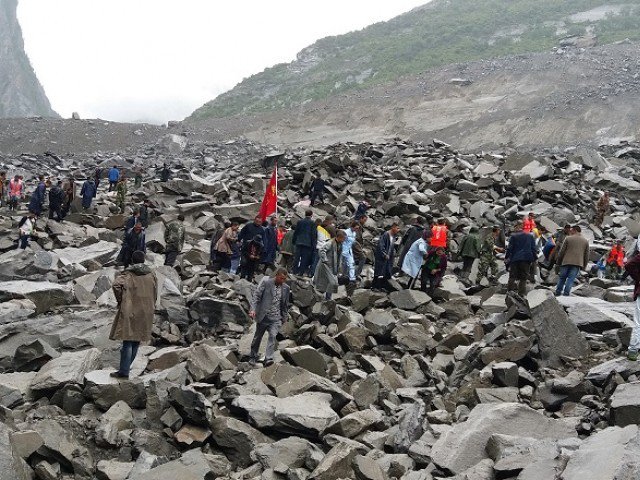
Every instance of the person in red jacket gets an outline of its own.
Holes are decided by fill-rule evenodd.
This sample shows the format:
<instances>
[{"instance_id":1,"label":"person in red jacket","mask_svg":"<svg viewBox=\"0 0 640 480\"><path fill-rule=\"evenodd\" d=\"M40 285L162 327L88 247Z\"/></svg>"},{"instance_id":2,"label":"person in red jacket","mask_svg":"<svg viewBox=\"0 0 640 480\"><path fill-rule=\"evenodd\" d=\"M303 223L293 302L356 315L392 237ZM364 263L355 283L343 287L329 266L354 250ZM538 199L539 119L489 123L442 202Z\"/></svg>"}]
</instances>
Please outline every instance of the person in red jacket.
<instances>
[{"instance_id":1,"label":"person in red jacket","mask_svg":"<svg viewBox=\"0 0 640 480\"><path fill-rule=\"evenodd\" d=\"M624 264L624 260L625 254L623 245L621 241L617 241L613 248L609 252L606 262L606 274L607 278L617 278L620 274L622 270Z\"/></svg>"},{"instance_id":2,"label":"person in red jacket","mask_svg":"<svg viewBox=\"0 0 640 480\"><path fill-rule=\"evenodd\" d=\"M524 219L523 224L523 232L526 233L530 233L534 231L537 227L535 220L535 216L533 212L529 212L528 216Z\"/></svg>"},{"instance_id":3,"label":"person in red jacket","mask_svg":"<svg viewBox=\"0 0 640 480\"><path fill-rule=\"evenodd\" d=\"M440 247L446 249L448 246L448 228L444 219L439 219L436 225L432 226L432 236L430 242L430 248L433 249Z\"/></svg>"},{"instance_id":4,"label":"person in red jacket","mask_svg":"<svg viewBox=\"0 0 640 480\"><path fill-rule=\"evenodd\" d=\"M638 351L640 348L640 253L636 253L624 266L625 270L634 281L634 291L633 298L635 303L634 314L634 327L632 331L627 357L630 361L636 361L638 358Z\"/></svg>"}]
</instances>

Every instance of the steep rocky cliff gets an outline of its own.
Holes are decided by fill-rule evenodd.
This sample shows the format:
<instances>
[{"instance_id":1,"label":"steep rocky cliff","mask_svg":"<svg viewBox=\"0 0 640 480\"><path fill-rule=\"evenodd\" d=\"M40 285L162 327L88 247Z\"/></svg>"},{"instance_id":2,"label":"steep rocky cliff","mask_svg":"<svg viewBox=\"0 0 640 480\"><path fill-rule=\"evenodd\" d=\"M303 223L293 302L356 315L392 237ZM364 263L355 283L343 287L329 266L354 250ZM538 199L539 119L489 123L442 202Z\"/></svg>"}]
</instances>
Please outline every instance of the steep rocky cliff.
<instances>
[{"instance_id":1,"label":"steep rocky cliff","mask_svg":"<svg viewBox=\"0 0 640 480\"><path fill-rule=\"evenodd\" d=\"M0 0L0 118L35 116L58 116L53 110L43 88L39 82L26 54L21 29L17 19L17 0Z\"/></svg>"}]
</instances>

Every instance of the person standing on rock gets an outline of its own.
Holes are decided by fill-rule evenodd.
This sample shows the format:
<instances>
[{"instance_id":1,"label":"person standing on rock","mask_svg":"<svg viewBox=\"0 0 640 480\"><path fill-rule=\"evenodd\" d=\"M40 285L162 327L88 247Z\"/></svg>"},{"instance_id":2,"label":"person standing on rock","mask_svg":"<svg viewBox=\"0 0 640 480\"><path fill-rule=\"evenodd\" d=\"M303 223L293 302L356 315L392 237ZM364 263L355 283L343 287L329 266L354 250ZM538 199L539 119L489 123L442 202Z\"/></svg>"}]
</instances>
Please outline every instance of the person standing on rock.
<instances>
[{"instance_id":1,"label":"person standing on rock","mask_svg":"<svg viewBox=\"0 0 640 480\"><path fill-rule=\"evenodd\" d=\"M313 260L314 250L317 244L317 227L312 217L314 213L310 210L305 211L305 218L297 223L293 237L293 241L295 249L294 266L294 274L299 275L311 275L311 269Z\"/></svg>"},{"instance_id":2,"label":"person standing on rock","mask_svg":"<svg viewBox=\"0 0 640 480\"><path fill-rule=\"evenodd\" d=\"M277 254L279 248L277 240L277 218L275 215L269 218L269 222L264 228L264 247L261 259L261 263L264 267L265 272L270 268L274 268Z\"/></svg>"},{"instance_id":3,"label":"person standing on rock","mask_svg":"<svg viewBox=\"0 0 640 480\"><path fill-rule=\"evenodd\" d=\"M161 182L165 183L169 181L171 177L171 171L169 167L165 162L160 172L160 176Z\"/></svg>"},{"instance_id":4,"label":"person standing on rock","mask_svg":"<svg viewBox=\"0 0 640 480\"><path fill-rule=\"evenodd\" d=\"M256 235L252 241L243 244L242 248L241 263L240 268L241 272L240 277L246 279L251 282L253 281L257 267L258 267L264 246L262 242L262 235Z\"/></svg>"},{"instance_id":5,"label":"person standing on rock","mask_svg":"<svg viewBox=\"0 0 640 480\"><path fill-rule=\"evenodd\" d=\"M62 182L58 181L51 189L49 192L49 219L54 219L59 222L63 219L62 208L65 196L65 193L62 188Z\"/></svg>"},{"instance_id":6,"label":"person standing on rock","mask_svg":"<svg viewBox=\"0 0 640 480\"><path fill-rule=\"evenodd\" d=\"M119 275L115 280L112 287L118 306L117 313L110 334L109 339L122 341L119 369L109 375L116 378L129 378L131 366L136 356L140 343L150 341L154 318L155 306L157 295L157 279L145 262L145 256L143 252L137 251L132 254L132 265Z\"/></svg>"},{"instance_id":7,"label":"person standing on rock","mask_svg":"<svg viewBox=\"0 0 640 480\"><path fill-rule=\"evenodd\" d=\"M95 182L89 177L84 183L81 189L80 194L82 198L82 207L86 210L90 208L93 200L95 197L97 192L97 188Z\"/></svg>"},{"instance_id":8,"label":"person standing on rock","mask_svg":"<svg viewBox=\"0 0 640 480\"><path fill-rule=\"evenodd\" d=\"M577 225L571 228L571 234L565 238L563 242L557 257L557 261L560 268L559 280L556 286L555 295L558 296L562 295L569 296L573 285L581 269L586 269L589 259L590 250L589 245L589 241L581 235L581 227Z\"/></svg>"},{"instance_id":9,"label":"person standing on rock","mask_svg":"<svg viewBox=\"0 0 640 480\"><path fill-rule=\"evenodd\" d=\"M571 233L572 227L568 224L563 227L564 228L556 233L554 240L555 246L549 255L548 269L551 270L557 262L557 256L561 248L564 241Z\"/></svg>"},{"instance_id":10,"label":"person standing on rock","mask_svg":"<svg viewBox=\"0 0 640 480\"><path fill-rule=\"evenodd\" d=\"M619 239L609 252L606 261L606 267L605 272L606 278L614 279L618 279L623 269L625 255L623 242Z\"/></svg>"},{"instance_id":11,"label":"person standing on rock","mask_svg":"<svg viewBox=\"0 0 640 480\"><path fill-rule=\"evenodd\" d=\"M15 175L15 176L9 183L9 208L12 212L16 210L19 202L24 196L24 183L19 175Z\"/></svg>"},{"instance_id":12,"label":"person standing on rock","mask_svg":"<svg viewBox=\"0 0 640 480\"><path fill-rule=\"evenodd\" d=\"M478 232L479 232L478 227L471 227L468 235L463 238L460 245L460 256L462 257L463 263L461 274L461 278L468 279L470 275L472 267L476 259L480 257L481 249L481 244Z\"/></svg>"},{"instance_id":13,"label":"person standing on rock","mask_svg":"<svg viewBox=\"0 0 640 480\"><path fill-rule=\"evenodd\" d=\"M116 187L120 178L120 172L116 165L115 165L109 170L108 174L109 186L109 192L112 192Z\"/></svg>"},{"instance_id":14,"label":"person standing on rock","mask_svg":"<svg viewBox=\"0 0 640 480\"><path fill-rule=\"evenodd\" d=\"M330 300L333 294L337 292L339 284L338 275L339 277L342 254L342 247L346 237L346 233L342 230L338 230L334 238L325 243L319 253L319 261L313 276L313 286L321 293L325 293L325 300Z\"/></svg>"},{"instance_id":15,"label":"person standing on rock","mask_svg":"<svg viewBox=\"0 0 640 480\"><path fill-rule=\"evenodd\" d=\"M138 189L142 187L143 175L143 171L141 166L140 166L135 169L134 174L134 188Z\"/></svg>"},{"instance_id":16,"label":"person standing on rock","mask_svg":"<svg viewBox=\"0 0 640 480\"><path fill-rule=\"evenodd\" d=\"M325 181L321 176L317 176L311 184L310 189L311 194L310 195L310 206L314 206L317 200L320 200L320 203L324 203L324 199Z\"/></svg>"},{"instance_id":17,"label":"person standing on rock","mask_svg":"<svg viewBox=\"0 0 640 480\"><path fill-rule=\"evenodd\" d=\"M294 229L290 228L284 235L280 247L281 258L280 259L280 265L288 271L292 269L294 253L293 239Z\"/></svg>"},{"instance_id":18,"label":"person standing on rock","mask_svg":"<svg viewBox=\"0 0 640 480\"><path fill-rule=\"evenodd\" d=\"M596 227L601 227L605 217L607 215L610 213L610 196L608 191L605 191L602 197L598 201L596 205L596 210L593 222Z\"/></svg>"},{"instance_id":19,"label":"person standing on rock","mask_svg":"<svg viewBox=\"0 0 640 480\"><path fill-rule=\"evenodd\" d=\"M260 216L255 216L253 222L245 224L240 231L238 238L242 245L246 244L250 242L258 235L261 237L261 243L265 244L264 243L264 228L262 225L262 220Z\"/></svg>"},{"instance_id":20,"label":"person standing on rock","mask_svg":"<svg viewBox=\"0 0 640 480\"><path fill-rule=\"evenodd\" d=\"M477 285L485 276L490 283L495 283L498 273L498 265L496 259L496 253L501 252L505 252L503 248L496 246L497 239L500 237L501 233L500 227L494 226L490 235L486 235L486 236L482 243L480 251L480 260L478 268L478 274L476 280ZM489 277L489 270L491 274Z\"/></svg>"},{"instance_id":21,"label":"person standing on rock","mask_svg":"<svg viewBox=\"0 0 640 480\"><path fill-rule=\"evenodd\" d=\"M505 256L505 262L508 266L509 272L509 277L507 291L516 291L522 297L526 296L527 282L532 263L537 259L537 250L535 245L535 241L532 235L523 231L523 222L518 222L515 226L514 231L509 240Z\"/></svg>"},{"instance_id":22,"label":"person standing on rock","mask_svg":"<svg viewBox=\"0 0 640 480\"><path fill-rule=\"evenodd\" d=\"M627 261L624 267L625 271L634 281L634 285L633 300L635 304L634 313L634 326L632 331L629 345L627 355L628 360L634 361L638 361L638 352L640 349L640 252Z\"/></svg>"},{"instance_id":23,"label":"person standing on rock","mask_svg":"<svg viewBox=\"0 0 640 480\"><path fill-rule=\"evenodd\" d=\"M63 204L61 210L61 214L63 219L67 216L71 208L71 204L75 198L75 182L73 177L69 177L64 183L62 187L64 194Z\"/></svg>"},{"instance_id":24,"label":"person standing on rock","mask_svg":"<svg viewBox=\"0 0 640 480\"><path fill-rule=\"evenodd\" d=\"M319 261L319 251L331 238L335 237L336 230L333 224L333 216L327 216L321 224L316 219L316 234L317 238L311 266L311 273L314 273Z\"/></svg>"},{"instance_id":25,"label":"person standing on rock","mask_svg":"<svg viewBox=\"0 0 640 480\"><path fill-rule=\"evenodd\" d=\"M142 224L142 225L144 229L144 224L142 223L140 209L139 207L134 207L132 214L126 221L124 226L125 234L138 223Z\"/></svg>"},{"instance_id":26,"label":"person standing on rock","mask_svg":"<svg viewBox=\"0 0 640 480\"><path fill-rule=\"evenodd\" d=\"M21 219L18 225L19 231L19 235L18 248L24 250L29 246L29 241L35 230L37 217L34 212L30 212Z\"/></svg>"},{"instance_id":27,"label":"person standing on rock","mask_svg":"<svg viewBox=\"0 0 640 480\"><path fill-rule=\"evenodd\" d=\"M126 232L120 252L118 256L118 262L122 263L126 269L132 262L133 253L137 251L146 252L146 239L145 232L141 224L139 222L134 225L135 226Z\"/></svg>"},{"instance_id":28,"label":"person standing on rock","mask_svg":"<svg viewBox=\"0 0 640 480\"><path fill-rule=\"evenodd\" d=\"M140 221L142 224L144 228L148 228L149 224L149 209L151 208L151 204L150 199L146 198L145 197L142 204L139 208L140 217Z\"/></svg>"},{"instance_id":29,"label":"person standing on rock","mask_svg":"<svg viewBox=\"0 0 640 480\"><path fill-rule=\"evenodd\" d=\"M40 175L38 184L34 192L31 197L29 205L29 211L33 212L36 216L40 216L44 207L46 196L46 188L45 179L44 175Z\"/></svg>"},{"instance_id":30,"label":"person standing on rock","mask_svg":"<svg viewBox=\"0 0 640 480\"><path fill-rule=\"evenodd\" d=\"M372 289L381 289L385 290L389 288L388 280L392 277L394 261L396 237L400 231L400 227L397 223L393 223L390 229L382 234L378 241L374 255L375 264L374 265L374 278L372 284Z\"/></svg>"},{"instance_id":31,"label":"person standing on rock","mask_svg":"<svg viewBox=\"0 0 640 480\"><path fill-rule=\"evenodd\" d=\"M166 227L164 235L165 245L165 261L164 265L169 266L174 266L176 260L183 248L185 239L185 228L183 224L185 219L184 215L179 214L176 220L172 222Z\"/></svg>"},{"instance_id":32,"label":"person standing on rock","mask_svg":"<svg viewBox=\"0 0 640 480\"><path fill-rule=\"evenodd\" d=\"M218 240L215 247L216 253L216 258L222 270L229 273L231 269L231 257L234 250L234 246L238 240L238 232L239 226L237 222L232 222L229 228L226 229L223 234Z\"/></svg>"},{"instance_id":33,"label":"person standing on rock","mask_svg":"<svg viewBox=\"0 0 640 480\"><path fill-rule=\"evenodd\" d=\"M429 245L427 231L423 229L422 237L414 242L405 256L401 268L403 272L411 278L407 286L408 289L413 289L423 266L424 261L427 257L429 252Z\"/></svg>"},{"instance_id":34,"label":"person standing on rock","mask_svg":"<svg viewBox=\"0 0 640 480\"><path fill-rule=\"evenodd\" d=\"M250 303L250 317L256 321L256 330L251 344L250 363L254 367L259 359L259 350L264 334L268 332L268 340L263 365L267 367L273 364L273 357L276 345L276 338L283 322L286 318L289 308L290 289L286 282L289 273L283 268L278 268L273 277L266 276L262 278Z\"/></svg>"},{"instance_id":35,"label":"person standing on rock","mask_svg":"<svg viewBox=\"0 0 640 480\"><path fill-rule=\"evenodd\" d=\"M103 172L103 168L102 168L98 166L95 168L94 175L94 180L96 192L98 189L102 178Z\"/></svg>"},{"instance_id":36,"label":"person standing on rock","mask_svg":"<svg viewBox=\"0 0 640 480\"><path fill-rule=\"evenodd\" d=\"M535 215L533 212L529 212L528 216L524 219L523 224L523 232L528 234L534 232L537 228L537 226L535 220Z\"/></svg>"},{"instance_id":37,"label":"person standing on rock","mask_svg":"<svg viewBox=\"0 0 640 480\"><path fill-rule=\"evenodd\" d=\"M356 241L352 247L352 251L354 255L354 260L356 263L356 277L359 278L362 276L362 272L366 263L366 256L364 250L364 237L363 233L364 231L365 225L368 219L368 215L363 215L357 220L359 227L356 233Z\"/></svg>"},{"instance_id":38,"label":"person standing on rock","mask_svg":"<svg viewBox=\"0 0 640 480\"><path fill-rule=\"evenodd\" d=\"M349 283L347 286L347 296L350 297L355 290L356 284L356 266L353 252L352 250L357 240L357 232L360 227L359 221L352 221L351 225L345 232L345 239L342 245L341 253L344 270Z\"/></svg>"},{"instance_id":39,"label":"person standing on rock","mask_svg":"<svg viewBox=\"0 0 640 480\"><path fill-rule=\"evenodd\" d=\"M398 260L398 266L402 268L405 257L410 249L416 241L422 238L424 229L424 221L423 217L419 216L415 218L413 225L410 226L404 234L400 243L400 254Z\"/></svg>"},{"instance_id":40,"label":"person standing on rock","mask_svg":"<svg viewBox=\"0 0 640 480\"><path fill-rule=\"evenodd\" d=\"M433 297L436 288L440 286L447 267L447 258L444 247L438 247L432 249L425 260L422 270L421 283L421 290Z\"/></svg>"},{"instance_id":41,"label":"person standing on rock","mask_svg":"<svg viewBox=\"0 0 640 480\"><path fill-rule=\"evenodd\" d=\"M116 190L116 204L121 214L125 212L126 203L127 187L127 183L126 179L123 174L119 179L117 183Z\"/></svg>"},{"instance_id":42,"label":"person standing on rock","mask_svg":"<svg viewBox=\"0 0 640 480\"><path fill-rule=\"evenodd\" d=\"M449 230L447 225L445 219L438 219L437 224L432 227L432 234L430 242L430 246L433 250L433 248L441 247L445 249L445 252L448 247L449 235Z\"/></svg>"}]
</instances>

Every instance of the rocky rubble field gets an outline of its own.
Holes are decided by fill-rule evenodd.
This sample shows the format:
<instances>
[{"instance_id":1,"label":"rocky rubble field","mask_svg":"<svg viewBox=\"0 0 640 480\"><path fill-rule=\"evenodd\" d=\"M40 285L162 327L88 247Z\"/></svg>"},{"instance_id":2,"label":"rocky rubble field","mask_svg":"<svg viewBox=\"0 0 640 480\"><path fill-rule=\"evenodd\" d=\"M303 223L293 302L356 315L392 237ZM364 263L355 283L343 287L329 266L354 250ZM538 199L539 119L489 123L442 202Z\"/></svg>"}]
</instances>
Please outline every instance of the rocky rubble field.
<instances>
[{"instance_id":1,"label":"rocky rubble field","mask_svg":"<svg viewBox=\"0 0 640 480\"><path fill-rule=\"evenodd\" d=\"M325 148L282 152L241 140L218 144L190 145L184 137L170 136L141 147L135 154L99 154L91 164L55 156L8 156L3 159L7 171L83 178L96 164L149 167L142 190L130 192L132 205L148 195L154 207L147 235L149 258L160 284L152 344L141 348L130 380L113 380L119 345L107 339L117 304L110 287L119 269L115 264L125 217L116 213L113 195L101 189L92 211L82 211L77 202L64 223L41 220L31 250L13 250L18 216L1 216L0 261L0 479L204 480L219 479L407 479L630 480L640 478L640 365L621 356L629 342L633 313L631 286L584 276L571 297L555 298L549 288L558 278L543 268L541 280L522 303L505 294L506 275L495 285L465 286L451 273L433 296L403 289L404 278L391 280L396 291L388 294L368 290L372 269L368 264L363 283L350 299L342 290L329 302L313 291L308 278L290 278L294 304L282 331L274 366L252 369L246 360L255 327L248 316L248 300L256 286L229 274L208 271L210 238L226 219L248 221L256 214L274 159L279 161L280 214L295 220L305 214L301 193L318 172L329 179L329 203L314 207L315 216L335 215L338 225L347 225L359 201L366 197L373 204L364 237L369 258L378 235L395 220L407 225L418 214L446 218L456 232L468 226L509 225L527 211L537 212L541 224L552 231L568 222L582 225L596 261L613 238L631 242L640 232L640 183L635 167L640 151L634 144L601 151L577 148L560 154L535 156L516 152L463 154L442 143L341 144ZM164 227L180 213L186 215L187 241L177 269L163 266ZM600 229L588 224L602 189L612 191L612 212ZM167 183L158 182L151 167L166 159L171 162L175 177Z\"/></svg>"}]
</instances>

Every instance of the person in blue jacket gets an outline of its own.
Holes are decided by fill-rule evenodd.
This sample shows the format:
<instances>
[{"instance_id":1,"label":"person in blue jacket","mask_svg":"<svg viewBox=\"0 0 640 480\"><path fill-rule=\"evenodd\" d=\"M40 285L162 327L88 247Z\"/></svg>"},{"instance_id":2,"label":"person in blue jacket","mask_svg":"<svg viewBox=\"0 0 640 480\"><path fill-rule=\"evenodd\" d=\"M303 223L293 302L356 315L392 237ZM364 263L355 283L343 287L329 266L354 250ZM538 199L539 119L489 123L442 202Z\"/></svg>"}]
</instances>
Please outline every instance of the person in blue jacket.
<instances>
[{"instance_id":1,"label":"person in blue jacket","mask_svg":"<svg viewBox=\"0 0 640 480\"><path fill-rule=\"evenodd\" d=\"M523 231L523 223L519 222L515 225L514 232L509 239L509 241L505 256L505 261L509 270L509 277L507 291L516 291L516 283L518 283L517 291L520 296L524 297L526 294L527 281L532 264L537 260L538 253L536 248L534 236Z\"/></svg>"},{"instance_id":2,"label":"person in blue jacket","mask_svg":"<svg viewBox=\"0 0 640 480\"><path fill-rule=\"evenodd\" d=\"M96 185L93 179L90 176L84 183L82 187L80 192L82 199L82 206L85 210L90 208L94 197L96 196Z\"/></svg>"},{"instance_id":3,"label":"person in blue jacket","mask_svg":"<svg viewBox=\"0 0 640 480\"><path fill-rule=\"evenodd\" d=\"M36 216L40 216L42 212L44 205L46 197L46 188L45 179L44 175L39 175L39 183L34 192L31 196L29 206L29 211L34 213Z\"/></svg>"},{"instance_id":4,"label":"person in blue jacket","mask_svg":"<svg viewBox=\"0 0 640 480\"><path fill-rule=\"evenodd\" d=\"M118 182L120 178L120 172L118 168L114 165L109 171L108 173L109 187L109 192L113 191L115 189Z\"/></svg>"}]
</instances>

